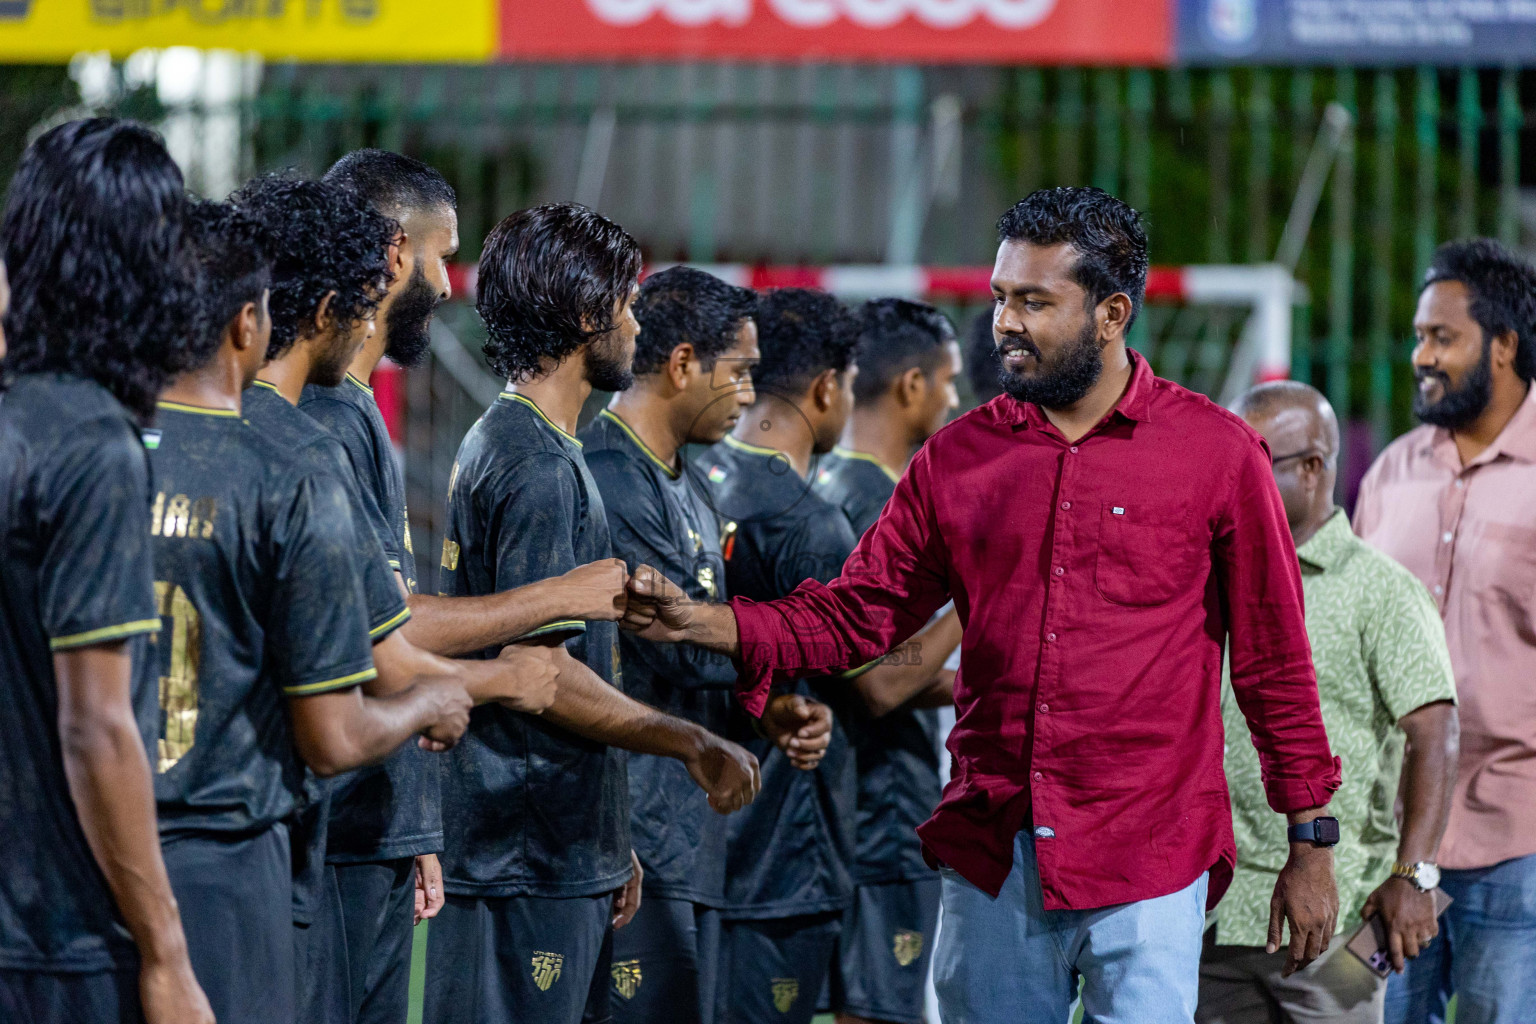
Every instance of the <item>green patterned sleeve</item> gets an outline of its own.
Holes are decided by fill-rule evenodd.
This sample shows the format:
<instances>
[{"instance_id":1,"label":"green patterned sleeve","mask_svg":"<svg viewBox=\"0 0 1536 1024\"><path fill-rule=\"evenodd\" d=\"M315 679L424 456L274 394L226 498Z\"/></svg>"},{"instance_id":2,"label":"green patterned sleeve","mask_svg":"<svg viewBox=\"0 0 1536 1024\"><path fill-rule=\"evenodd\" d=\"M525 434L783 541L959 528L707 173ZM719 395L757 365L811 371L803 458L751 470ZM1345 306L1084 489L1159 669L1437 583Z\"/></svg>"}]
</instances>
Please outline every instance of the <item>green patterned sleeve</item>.
<instances>
[{"instance_id":1,"label":"green patterned sleeve","mask_svg":"<svg viewBox=\"0 0 1536 1024\"><path fill-rule=\"evenodd\" d=\"M1428 703L1456 699L1454 676L1442 623L1433 601L1421 582L1395 562L1384 563L1379 579L1372 588L1376 606L1375 614L1368 616L1363 640L1366 665L1378 694L1394 722Z\"/></svg>"}]
</instances>

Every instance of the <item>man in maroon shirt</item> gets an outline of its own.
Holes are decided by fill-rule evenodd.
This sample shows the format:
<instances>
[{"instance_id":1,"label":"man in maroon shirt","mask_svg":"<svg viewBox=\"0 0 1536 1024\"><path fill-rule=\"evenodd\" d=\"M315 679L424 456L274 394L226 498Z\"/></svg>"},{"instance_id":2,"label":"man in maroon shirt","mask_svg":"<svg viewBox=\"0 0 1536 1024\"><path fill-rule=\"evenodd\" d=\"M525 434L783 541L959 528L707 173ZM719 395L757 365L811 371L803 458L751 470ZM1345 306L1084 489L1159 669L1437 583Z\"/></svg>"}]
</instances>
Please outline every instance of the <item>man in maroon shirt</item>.
<instances>
[{"instance_id":1,"label":"man in maroon shirt","mask_svg":"<svg viewBox=\"0 0 1536 1024\"><path fill-rule=\"evenodd\" d=\"M994 328L1005 393L938 432L914 457L877 525L866 533L839 578L772 602L692 606L673 585L650 572L632 581L627 625L654 639L691 641L739 657L743 703L759 709L776 680L865 664L915 633L951 597L964 625L962 667L954 689L958 721L948 743L957 767L933 818L918 830L928 858L944 868L936 982L946 1022L1067 1021L1080 978L1085 1012L1097 1022L1152 1024L1193 1020L1204 910L1223 893L1235 862L1218 702L1224 644L1229 648L1234 689L1258 749L1270 804L1290 817L1293 841L1271 903L1270 949L1282 946L1282 920L1290 925L1288 973L1308 963L1328 945L1338 912L1330 849L1338 824L1321 814L1340 778L1324 732L1306 633L1296 557L1264 442L1241 419L1156 376L1124 340L1143 298L1148 251L1136 211L1096 188L1059 188L1035 192L1003 215L994 274Z\"/></svg>"}]
</instances>

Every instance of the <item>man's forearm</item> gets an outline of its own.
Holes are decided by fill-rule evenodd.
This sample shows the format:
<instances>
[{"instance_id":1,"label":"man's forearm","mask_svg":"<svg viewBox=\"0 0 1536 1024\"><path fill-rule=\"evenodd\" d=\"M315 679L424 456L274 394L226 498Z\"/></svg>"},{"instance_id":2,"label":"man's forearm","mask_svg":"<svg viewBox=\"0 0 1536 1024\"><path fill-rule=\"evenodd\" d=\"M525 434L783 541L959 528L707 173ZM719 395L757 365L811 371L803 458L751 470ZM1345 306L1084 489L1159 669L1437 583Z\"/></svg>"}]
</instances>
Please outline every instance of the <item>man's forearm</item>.
<instances>
[{"instance_id":1,"label":"man's forearm","mask_svg":"<svg viewBox=\"0 0 1536 1024\"><path fill-rule=\"evenodd\" d=\"M1458 720L1454 705L1448 702L1438 702L1420 708L1404 717L1400 723L1409 737L1401 779L1403 812L1402 829L1398 850L1398 862L1408 864L1434 860L1447 823L1454 786L1459 742Z\"/></svg>"},{"instance_id":2,"label":"man's forearm","mask_svg":"<svg viewBox=\"0 0 1536 1024\"><path fill-rule=\"evenodd\" d=\"M354 689L297 699L291 710L297 748L308 766L323 778L381 762L418 734L436 722L441 712L441 700L431 691L436 682L425 680L383 697L372 697Z\"/></svg>"},{"instance_id":3,"label":"man's forearm","mask_svg":"<svg viewBox=\"0 0 1536 1024\"><path fill-rule=\"evenodd\" d=\"M943 664L961 640L961 630L957 616L952 610L891 653L898 656L889 664L881 662L855 678L854 685L870 712L878 718L929 692L939 683Z\"/></svg>"},{"instance_id":4,"label":"man's forearm","mask_svg":"<svg viewBox=\"0 0 1536 1024\"><path fill-rule=\"evenodd\" d=\"M110 706L92 673L110 665L112 650L92 649L54 657L64 691L66 672L80 689L96 691L77 702L61 691L59 722L62 758L69 792L88 844L142 957L148 962L165 963L187 955L178 909L161 856L151 770L130 705ZM125 677L131 673L129 654L123 649L120 669Z\"/></svg>"},{"instance_id":5,"label":"man's forearm","mask_svg":"<svg viewBox=\"0 0 1536 1024\"><path fill-rule=\"evenodd\" d=\"M411 595L408 601L412 616L401 630L413 644L433 653L446 656L464 655L507 643L571 612L563 605L560 589L553 579L485 596L452 598L419 594Z\"/></svg>"},{"instance_id":6,"label":"man's forearm","mask_svg":"<svg viewBox=\"0 0 1536 1024\"><path fill-rule=\"evenodd\" d=\"M698 725L662 712L627 696L601 679L585 664L573 661L562 671L554 703L543 713L543 718L585 738L634 752L686 760L699 752L708 733Z\"/></svg>"},{"instance_id":7,"label":"man's forearm","mask_svg":"<svg viewBox=\"0 0 1536 1024\"><path fill-rule=\"evenodd\" d=\"M736 658L742 656L738 622L729 605L717 604L706 604L697 607L682 639L686 642Z\"/></svg>"}]
</instances>

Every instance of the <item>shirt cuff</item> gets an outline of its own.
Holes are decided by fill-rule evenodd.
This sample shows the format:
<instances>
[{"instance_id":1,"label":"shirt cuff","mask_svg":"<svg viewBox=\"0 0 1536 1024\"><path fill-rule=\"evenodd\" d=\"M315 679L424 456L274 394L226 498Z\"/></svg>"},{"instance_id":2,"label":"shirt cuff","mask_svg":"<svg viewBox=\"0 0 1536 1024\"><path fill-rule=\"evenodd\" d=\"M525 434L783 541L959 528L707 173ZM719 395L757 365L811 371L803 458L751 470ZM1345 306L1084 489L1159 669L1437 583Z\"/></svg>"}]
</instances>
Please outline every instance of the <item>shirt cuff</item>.
<instances>
[{"instance_id":1,"label":"shirt cuff","mask_svg":"<svg viewBox=\"0 0 1536 1024\"><path fill-rule=\"evenodd\" d=\"M737 620L740 651L738 680L736 686L736 698L753 718L760 718L766 707L775 673L777 645L783 638L778 635L781 624L779 617L768 607L739 596L730 600L729 605Z\"/></svg>"},{"instance_id":2,"label":"shirt cuff","mask_svg":"<svg viewBox=\"0 0 1536 1024\"><path fill-rule=\"evenodd\" d=\"M1284 814L1322 807L1328 803L1341 784L1341 762L1337 756L1331 759L1331 772L1325 776L1309 778L1265 777L1264 785L1268 802L1273 811Z\"/></svg>"}]
</instances>

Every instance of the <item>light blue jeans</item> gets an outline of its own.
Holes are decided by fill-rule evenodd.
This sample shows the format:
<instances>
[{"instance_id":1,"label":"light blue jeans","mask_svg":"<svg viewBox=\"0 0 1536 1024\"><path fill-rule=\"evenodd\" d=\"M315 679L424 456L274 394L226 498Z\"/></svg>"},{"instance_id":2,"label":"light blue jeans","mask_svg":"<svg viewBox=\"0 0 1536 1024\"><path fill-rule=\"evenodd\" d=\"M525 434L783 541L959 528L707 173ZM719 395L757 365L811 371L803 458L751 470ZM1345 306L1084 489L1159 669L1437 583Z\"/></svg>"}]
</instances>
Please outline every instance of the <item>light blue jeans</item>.
<instances>
[{"instance_id":1,"label":"light blue jeans","mask_svg":"<svg viewBox=\"0 0 1536 1024\"><path fill-rule=\"evenodd\" d=\"M1443 871L1441 886L1454 901L1439 921L1439 934L1407 967L1405 973L1389 978L1385 1017L1386 1024L1443 1024L1450 995L1457 995L1456 1024L1530 1024L1536 1020L1536 855L1508 860L1484 869Z\"/></svg>"},{"instance_id":2,"label":"light blue jeans","mask_svg":"<svg viewBox=\"0 0 1536 1024\"><path fill-rule=\"evenodd\" d=\"M934 956L934 980L943 1024L1068 1024L1081 979L1084 1024L1192 1024L1197 998L1208 879L1205 874L1180 892L1144 901L1091 910L1044 910L1032 835L1021 831L1015 843L1014 867L995 900L948 868L942 871L941 920Z\"/></svg>"}]
</instances>

